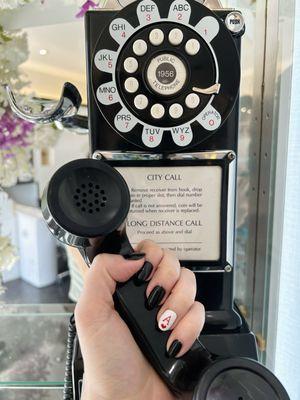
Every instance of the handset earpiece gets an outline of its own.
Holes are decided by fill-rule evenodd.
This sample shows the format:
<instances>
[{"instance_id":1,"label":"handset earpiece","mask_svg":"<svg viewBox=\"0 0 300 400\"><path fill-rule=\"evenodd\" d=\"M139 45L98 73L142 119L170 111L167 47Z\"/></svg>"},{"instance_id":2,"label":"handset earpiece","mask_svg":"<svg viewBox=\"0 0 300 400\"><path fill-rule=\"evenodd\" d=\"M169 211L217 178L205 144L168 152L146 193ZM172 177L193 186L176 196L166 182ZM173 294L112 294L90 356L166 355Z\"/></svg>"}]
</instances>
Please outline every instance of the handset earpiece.
<instances>
[{"instance_id":1,"label":"handset earpiece","mask_svg":"<svg viewBox=\"0 0 300 400\"><path fill-rule=\"evenodd\" d=\"M290 400L289 396L283 386L279 381L267 368L252 359L238 358L231 358L217 359L207 368L203 371L199 383L194 392L193 400L270 400Z\"/></svg>"},{"instance_id":2,"label":"handset earpiece","mask_svg":"<svg viewBox=\"0 0 300 400\"><path fill-rule=\"evenodd\" d=\"M42 199L42 210L43 216L52 234L62 243L78 248L88 256L88 264L92 262L96 251L101 252L105 243L111 235L118 237L114 240L110 240L109 250L113 253L119 253L123 254L132 250L126 237L125 230L125 223L130 207L130 194L126 183L121 175L106 163L92 159L83 159L73 161L63 166L54 174L44 192Z\"/></svg>"}]
</instances>

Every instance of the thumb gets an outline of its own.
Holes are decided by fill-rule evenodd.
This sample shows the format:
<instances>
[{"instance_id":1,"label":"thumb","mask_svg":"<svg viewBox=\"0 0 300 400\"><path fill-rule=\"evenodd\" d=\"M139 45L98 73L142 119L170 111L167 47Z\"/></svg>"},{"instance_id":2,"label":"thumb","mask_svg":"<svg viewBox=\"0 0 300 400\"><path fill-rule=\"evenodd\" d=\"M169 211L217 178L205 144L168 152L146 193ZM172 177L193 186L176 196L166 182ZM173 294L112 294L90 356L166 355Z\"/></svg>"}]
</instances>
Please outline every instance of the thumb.
<instances>
[{"instance_id":1,"label":"thumb","mask_svg":"<svg viewBox=\"0 0 300 400\"><path fill-rule=\"evenodd\" d=\"M141 269L145 261L144 258L135 261L126 259L119 255L102 254L95 257L91 268L88 272L85 280L84 287L76 307L75 312L76 323L85 324L89 325L92 322L99 321L100 318L106 318L108 312L111 313L114 308L113 297L112 297L115 291L117 282L125 282L128 280Z\"/></svg>"}]
</instances>

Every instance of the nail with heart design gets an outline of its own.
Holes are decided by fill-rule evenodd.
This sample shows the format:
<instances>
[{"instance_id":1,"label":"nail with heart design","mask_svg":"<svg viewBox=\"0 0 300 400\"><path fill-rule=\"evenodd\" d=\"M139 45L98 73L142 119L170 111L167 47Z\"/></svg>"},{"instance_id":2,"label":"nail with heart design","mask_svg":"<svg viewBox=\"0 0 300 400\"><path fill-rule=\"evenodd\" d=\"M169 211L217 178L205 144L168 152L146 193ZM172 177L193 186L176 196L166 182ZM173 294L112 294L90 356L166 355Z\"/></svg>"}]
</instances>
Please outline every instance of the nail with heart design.
<instances>
[{"instance_id":1,"label":"nail with heart design","mask_svg":"<svg viewBox=\"0 0 300 400\"><path fill-rule=\"evenodd\" d=\"M158 325L160 330L163 331L167 331L171 329L174 324L177 317L177 315L174 311L170 310L166 310L161 316L159 319Z\"/></svg>"}]
</instances>

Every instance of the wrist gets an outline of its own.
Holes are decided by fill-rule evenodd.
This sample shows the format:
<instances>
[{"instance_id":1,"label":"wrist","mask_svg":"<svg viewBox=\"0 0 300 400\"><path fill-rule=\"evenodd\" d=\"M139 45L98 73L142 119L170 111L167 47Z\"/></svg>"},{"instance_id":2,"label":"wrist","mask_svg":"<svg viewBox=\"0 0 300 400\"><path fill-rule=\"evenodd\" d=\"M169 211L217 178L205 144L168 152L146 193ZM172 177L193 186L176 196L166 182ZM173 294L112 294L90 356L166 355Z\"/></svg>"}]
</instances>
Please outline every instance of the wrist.
<instances>
[{"instance_id":1,"label":"wrist","mask_svg":"<svg viewBox=\"0 0 300 400\"><path fill-rule=\"evenodd\" d=\"M170 392L162 382L156 382L150 385L149 386L149 382L140 390L133 394L133 392L129 397L126 395L122 396L119 391L118 388L114 388L109 384L110 389L108 390L102 387L100 390L99 385L89 385L86 378L84 379L81 397L80 400L141 400L141 399L148 400L188 400L192 400L192 396L185 395L177 398Z\"/></svg>"}]
</instances>

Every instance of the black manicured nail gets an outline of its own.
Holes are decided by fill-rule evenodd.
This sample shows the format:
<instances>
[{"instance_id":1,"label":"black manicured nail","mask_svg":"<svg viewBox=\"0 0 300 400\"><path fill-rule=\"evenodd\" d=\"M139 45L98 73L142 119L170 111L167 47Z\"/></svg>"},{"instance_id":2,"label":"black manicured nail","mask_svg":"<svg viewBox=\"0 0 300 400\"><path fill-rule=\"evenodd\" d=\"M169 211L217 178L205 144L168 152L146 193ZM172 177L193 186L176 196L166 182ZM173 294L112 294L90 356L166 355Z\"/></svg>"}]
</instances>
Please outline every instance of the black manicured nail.
<instances>
[{"instance_id":1,"label":"black manicured nail","mask_svg":"<svg viewBox=\"0 0 300 400\"><path fill-rule=\"evenodd\" d=\"M145 282L146 282L148 278L149 278L151 274L153 269L153 265L150 262L146 261L143 266L139 273L138 272L137 277L138 281Z\"/></svg>"},{"instance_id":2,"label":"black manicured nail","mask_svg":"<svg viewBox=\"0 0 300 400\"><path fill-rule=\"evenodd\" d=\"M152 291L149 296L147 301L147 305L149 309L153 309L158 306L164 297L165 296L165 292L164 288L160 286L156 286Z\"/></svg>"},{"instance_id":3,"label":"black manicured nail","mask_svg":"<svg viewBox=\"0 0 300 400\"><path fill-rule=\"evenodd\" d=\"M129 254L122 256L127 260L135 261L140 260L145 257L145 253L133 253Z\"/></svg>"},{"instance_id":4,"label":"black manicured nail","mask_svg":"<svg viewBox=\"0 0 300 400\"><path fill-rule=\"evenodd\" d=\"M182 343L180 341L176 340L171 344L171 345L167 353L170 358L172 358L176 357L177 353L178 355L182 347Z\"/></svg>"}]
</instances>

